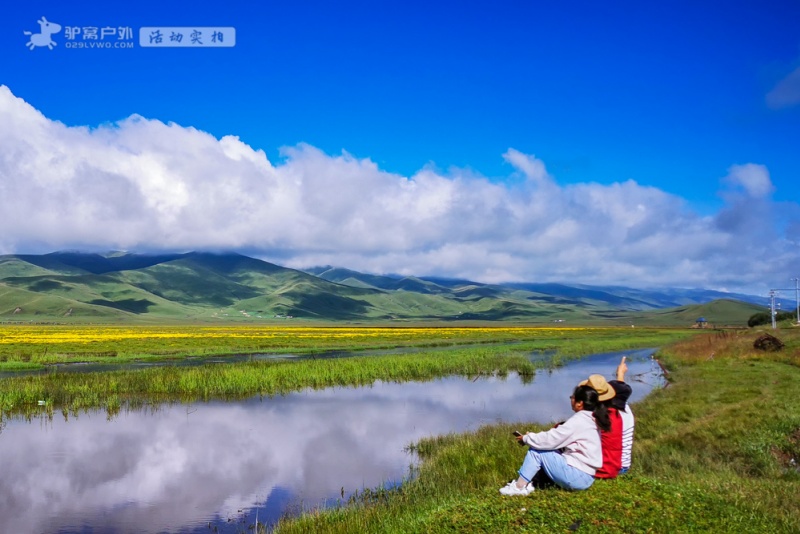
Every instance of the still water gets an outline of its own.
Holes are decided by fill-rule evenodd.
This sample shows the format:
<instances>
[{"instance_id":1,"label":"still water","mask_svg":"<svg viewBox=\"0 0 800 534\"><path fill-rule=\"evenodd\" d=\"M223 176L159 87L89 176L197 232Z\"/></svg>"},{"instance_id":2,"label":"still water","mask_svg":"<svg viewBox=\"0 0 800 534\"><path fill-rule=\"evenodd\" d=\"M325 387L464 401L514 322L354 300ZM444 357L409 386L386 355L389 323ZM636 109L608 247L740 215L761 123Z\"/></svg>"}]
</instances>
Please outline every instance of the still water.
<instances>
[{"instance_id":1,"label":"still water","mask_svg":"<svg viewBox=\"0 0 800 534\"><path fill-rule=\"evenodd\" d=\"M488 423L525 421L546 423L570 416L569 394L577 382L596 372L611 379L621 355L627 355L634 402L663 384L658 364L652 359L653 349L594 355L552 371L542 371L526 384L514 373L506 378L478 378L453 377L424 382L376 383L368 387L307 390L283 396L232 403L219 402L161 406L153 410L123 412L109 420L104 411L82 413L78 417L7 421L0 435L0 532L48 533L183 532L245 532L251 524L272 524L283 514L334 503L360 489L400 483L416 460L406 446L426 436L473 430Z\"/></svg>"}]
</instances>

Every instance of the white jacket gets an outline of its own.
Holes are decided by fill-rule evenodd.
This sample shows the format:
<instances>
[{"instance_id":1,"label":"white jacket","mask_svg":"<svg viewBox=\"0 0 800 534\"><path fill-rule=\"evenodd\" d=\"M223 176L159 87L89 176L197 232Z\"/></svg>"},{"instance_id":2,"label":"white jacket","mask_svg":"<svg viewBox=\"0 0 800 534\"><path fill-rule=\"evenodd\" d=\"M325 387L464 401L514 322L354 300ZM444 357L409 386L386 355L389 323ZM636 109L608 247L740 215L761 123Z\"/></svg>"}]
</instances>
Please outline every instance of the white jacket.
<instances>
[{"instance_id":1,"label":"white jacket","mask_svg":"<svg viewBox=\"0 0 800 534\"><path fill-rule=\"evenodd\" d=\"M564 423L555 428L540 433L528 433L523 436L524 443L537 450L561 450L567 464L573 467L593 476L598 468L603 466L600 431L591 412L582 410L573 415Z\"/></svg>"}]
</instances>

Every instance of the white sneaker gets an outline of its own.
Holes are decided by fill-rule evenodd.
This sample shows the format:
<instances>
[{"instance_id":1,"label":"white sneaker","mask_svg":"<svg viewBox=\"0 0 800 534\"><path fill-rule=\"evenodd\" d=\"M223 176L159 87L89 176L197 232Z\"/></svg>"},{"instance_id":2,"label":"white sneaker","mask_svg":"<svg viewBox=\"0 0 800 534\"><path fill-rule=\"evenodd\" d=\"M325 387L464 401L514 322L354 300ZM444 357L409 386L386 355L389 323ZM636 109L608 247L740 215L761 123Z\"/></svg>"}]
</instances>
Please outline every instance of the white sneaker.
<instances>
[{"instance_id":1,"label":"white sneaker","mask_svg":"<svg viewBox=\"0 0 800 534\"><path fill-rule=\"evenodd\" d=\"M516 485L516 481L512 481L498 491L503 495L510 496L526 496L534 492L535 489L532 484L528 483L522 488L520 488Z\"/></svg>"}]
</instances>

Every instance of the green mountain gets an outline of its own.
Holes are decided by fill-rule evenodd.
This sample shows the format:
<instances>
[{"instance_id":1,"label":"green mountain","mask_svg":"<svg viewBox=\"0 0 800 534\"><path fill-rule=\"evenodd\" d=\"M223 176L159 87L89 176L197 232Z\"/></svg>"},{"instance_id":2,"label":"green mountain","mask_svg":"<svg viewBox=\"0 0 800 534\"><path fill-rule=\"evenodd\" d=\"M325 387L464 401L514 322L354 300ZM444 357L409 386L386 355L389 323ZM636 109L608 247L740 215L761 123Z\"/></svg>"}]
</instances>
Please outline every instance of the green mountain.
<instances>
[{"instance_id":1,"label":"green mountain","mask_svg":"<svg viewBox=\"0 0 800 534\"><path fill-rule=\"evenodd\" d=\"M0 316L13 316L20 319L31 316L114 317L137 316L187 318L235 316L247 318L252 311L262 315L289 315L335 319L361 317L369 304L360 299L378 290L353 288L329 282L312 275L236 254L193 253L178 255L149 256L129 255L106 257L101 255L69 252L48 254L41 256L0 256Z\"/></svg>"},{"instance_id":2,"label":"green mountain","mask_svg":"<svg viewBox=\"0 0 800 534\"><path fill-rule=\"evenodd\" d=\"M531 323L623 324L627 323L691 325L697 317L705 315L711 323L744 324L755 311L764 311L750 304L730 300L714 304L710 292L679 290L644 291L627 288L602 288L547 284L482 284L464 280L372 275L340 268L322 267L301 272L238 254L189 253L185 254L145 255L114 252L106 255L75 252L59 252L42 255L0 255L0 319L18 321L69 318L73 320L122 321L196 320L211 321L261 321L278 318L335 321L512 321Z\"/></svg>"}]
</instances>

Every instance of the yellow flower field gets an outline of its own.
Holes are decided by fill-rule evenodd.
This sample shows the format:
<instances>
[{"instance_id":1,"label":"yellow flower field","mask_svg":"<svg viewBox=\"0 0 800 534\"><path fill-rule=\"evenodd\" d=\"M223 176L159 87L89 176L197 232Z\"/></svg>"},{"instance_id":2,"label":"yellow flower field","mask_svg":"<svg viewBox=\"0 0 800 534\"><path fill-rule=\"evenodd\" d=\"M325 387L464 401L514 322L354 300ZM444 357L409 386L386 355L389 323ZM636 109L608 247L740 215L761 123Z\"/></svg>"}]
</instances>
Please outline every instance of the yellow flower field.
<instances>
[{"instance_id":1,"label":"yellow flower field","mask_svg":"<svg viewBox=\"0 0 800 534\"><path fill-rule=\"evenodd\" d=\"M263 327L241 326L211 327L157 327L31 326L0 326L0 345L83 344L129 340L204 340L216 338L278 341L302 344L309 341L318 341L322 342L341 341L348 343L373 340L387 341L460 340L473 340L502 337L521 337L562 336L572 331L584 331L593 329L580 328L502 327L451 328L443 327L421 328L339 327Z\"/></svg>"},{"instance_id":2,"label":"yellow flower field","mask_svg":"<svg viewBox=\"0 0 800 534\"><path fill-rule=\"evenodd\" d=\"M595 343L600 340L630 336L630 331L618 328L586 328L564 327L553 328L509 326L487 327L304 327L272 326L134 326L58 325L0 325L0 368L4 362L20 362L33 365L71 361L93 361L168 357L172 358L197 355L272 352L312 352L317 351L379 349L399 347L454 346L475 344L526 343L535 349L550 350L563 346L565 341ZM640 339L649 331L637 330L635 338Z\"/></svg>"}]
</instances>

